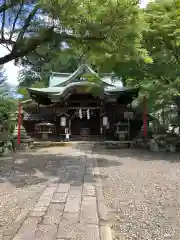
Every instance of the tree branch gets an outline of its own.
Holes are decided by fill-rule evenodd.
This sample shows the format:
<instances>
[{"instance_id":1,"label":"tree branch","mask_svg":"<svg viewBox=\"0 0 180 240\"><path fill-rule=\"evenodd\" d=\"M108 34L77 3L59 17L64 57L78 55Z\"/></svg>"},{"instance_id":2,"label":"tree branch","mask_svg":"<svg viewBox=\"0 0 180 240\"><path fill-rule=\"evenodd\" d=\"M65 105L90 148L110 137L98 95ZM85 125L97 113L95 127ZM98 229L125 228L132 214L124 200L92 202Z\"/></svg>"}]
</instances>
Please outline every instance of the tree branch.
<instances>
[{"instance_id":1,"label":"tree branch","mask_svg":"<svg viewBox=\"0 0 180 240\"><path fill-rule=\"evenodd\" d=\"M1 36L3 40L4 38L4 30L5 22L5 18L6 14L5 16L5 11L3 11L2 21L1 30Z\"/></svg>"},{"instance_id":2,"label":"tree branch","mask_svg":"<svg viewBox=\"0 0 180 240\"><path fill-rule=\"evenodd\" d=\"M4 44L13 45L17 42L10 39L0 39L0 44Z\"/></svg>"},{"instance_id":3,"label":"tree branch","mask_svg":"<svg viewBox=\"0 0 180 240\"><path fill-rule=\"evenodd\" d=\"M105 40L105 37L99 36L92 36L94 35L90 36L91 35L84 36L72 35L65 33L57 34L59 33L53 33L58 37L56 38L62 41L71 40L83 42L84 41L100 41Z\"/></svg>"},{"instance_id":4,"label":"tree branch","mask_svg":"<svg viewBox=\"0 0 180 240\"><path fill-rule=\"evenodd\" d=\"M22 2L16 14L13 24L10 35L9 39L11 40L13 35L17 20L18 20L18 17L21 12L24 5L24 0L22 0Z\"/></svg>"},{"instance_id":5,"label":"tree branch","mask_svg":"<svg viewBox=\"0 0 180 240\"><path fill-rule=\"evenodd\" d=\"M71 35L65 34L58 34L53 32L53 28L51 28L47 30L43 37L40 36L39 38L30 39L29 38L29 43L27 38L26 41L27 39L26 45L24 42L25 40L20 44L23 46L18 49L17 47L16 50L11 52L11 53L0 58L0 65L4 64L10 61L15 60L19 58L23 57L33 51L40 45L46 42L48 42L54 39L54 35L58 36L58 41L63 41L70 40L83 42L84 41L100 41L104 40L104 38L93 36L83 36L85 37ZM1 44L1 40L0 42ZM14 42L13 43L14 45Z\"/></svg>"},{"instance_id":6,"label":"tree branch","mask_svg":"<svg viewBox=\"0 0 180 240\"><path fill-rule=\"evenodd\" d=\"M8 49L9 52L11 52L11 50L8 46L8 44L3 45L5 44L1 44L4 48Z\"/></svg>"},{"instance_id":7,"label":"tree branch","mask_svg":"<svg viewBox=\"0 0 180 240\"><path fill-rule=\"evenodd\" d=\"M20 3L21 3L21 0L12 0L8 1L8 2L9 3L5 2L0 6L0 13L1 13L15 6Z\"/></svg>"},{"instance_id":8,"label":"tree branch","mask_svg":"<svg viewBox=\"0 0 180 240\"><path fill-rule=\"evenodd\" d=\"M11 53L4 56L0 58L0 65L1 65L10 61L15 60L21 57L23 57L29 53L35 50L40 44L50 41L52 38L53 33L53 29L48 29L48 32L50 32L46 34L44 38L39 38L29 39L29 44L27 41L27 44L25 46L20 49L17 48L17 49L11 52Z\"/></svg>"},{"instance_id":9,"label":"tree branch","mask_svg":"<svg viewBox=\"0 0 180 240\"><path fill-rule=\"evenodd\" d=\"M32 20L39 8L38 5L36 5L31 12L27 18L24 23L24 25L21 30L19 34L18 35L16 42L13 47L12 52L16 51L16 48L17 50L19 44L20 44L23 39L24 35L25 34L27 29L30 25Z\"/></svg>"}]
</instances>

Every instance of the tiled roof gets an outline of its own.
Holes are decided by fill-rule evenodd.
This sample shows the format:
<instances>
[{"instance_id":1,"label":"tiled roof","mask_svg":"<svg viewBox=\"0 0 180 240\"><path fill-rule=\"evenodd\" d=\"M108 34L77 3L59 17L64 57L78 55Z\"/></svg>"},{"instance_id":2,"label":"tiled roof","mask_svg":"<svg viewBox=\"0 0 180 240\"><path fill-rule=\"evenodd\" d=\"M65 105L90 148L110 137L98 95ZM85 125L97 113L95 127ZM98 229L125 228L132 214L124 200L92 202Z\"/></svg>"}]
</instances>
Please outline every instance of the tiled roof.
<instances>
[{"instance_id":1,"label":"tiled roof","mask_svg":"<svg viewBox=\"0 0 180 240\"><path fill-rule=\"evenodd\" d=\"M49 80L49 87L65 86L66 85L73 81L79 81L78 77L79 78L82 74L91 74L96 76L100 78L105 84L115 86L122 86L122 82L121 78L114 78L113 74L103 74L102 76L97 73L87 65L85 64L83 65L81 65L75 72L71 73L59 73L53 72Z\"/></svg>"}]
</instances>

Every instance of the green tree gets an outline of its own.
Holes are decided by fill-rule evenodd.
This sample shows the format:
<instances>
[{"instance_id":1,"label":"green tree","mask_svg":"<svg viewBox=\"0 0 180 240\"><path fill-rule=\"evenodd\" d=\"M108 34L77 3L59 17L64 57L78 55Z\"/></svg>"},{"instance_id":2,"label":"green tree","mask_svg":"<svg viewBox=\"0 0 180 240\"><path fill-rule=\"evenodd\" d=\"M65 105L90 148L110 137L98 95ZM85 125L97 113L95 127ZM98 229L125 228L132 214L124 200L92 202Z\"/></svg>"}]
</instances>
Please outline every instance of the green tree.
<instances>
[{"instance_id":1,"label":"green tree","mask_svg":"<svg viewBox=\"0 0 180 240\"><path fill-rule=\"evenodd\" d=\"M49 76L50 76L52 72L61 72L70 73L76 70L78 66L79 61L79 57L74 53L74 49L64 49L60 51L55 47L50 47L50 43L46 46L42 46L38 48L32 53L28 55L24 58L22 62L22 66L25 67L20 71L19 78L19 85L22 86L30 87L32 84L37 82L42 81L44 82L45 86L48 86L49 80Z\"/></svg>"},{"instance_id":2,"label":"green tree","mask_svg":"<svg viewBox=\"0 0 180 240\"><path fill-rule=\"evenodd\" d=\"M70 27L72 19L67 18L67 11L70 16L75 14L73 8L74 4L72 3L69 9L69 4L65 4L63 1L59 1L58 5L55 3L58 8L59 6L59 14L66 19L64 24L64 19L56 25L54 19L50 18L48 22L46 20L50 14L50 6L47 7L44 0L40 1L28 0L4 0L0 5L0 15L1 23L0 30L0 44L5 45L10 52L6 55L0 58L0 65L13 60L17 60L25 56L29 53L33 51L39 46L48 42L54 42L54 44L58 44L65 40L80 41L87 40L91 40L95 41L104 39L95 32L91 31L88 35L84 35L80 32L76 34L72 34L66 30L66 25L67 23Z\"/></svg>"},{"instance_id":3,"label":"green tree","mask_svg":"<svg viewBox=\"0 0 180 240\"><path fill-rule=\"evenodd\" d=\"M30 98L29 93L27 89L27 85L26 87L22 86L19 86L18 90L17 91L18 93L23 95L22 101L27 100ZM32 84L30 84L32 85L28 87L37 88L41 88L45 87L45 83L42 81L38 82L36 82Z\"/></svg>"},{"instance_id":4,"label":"green tree","mask_svg":"<svg viewBox=\"0 0 180 240\"><path fill-rule=\"evenodd\" d=\"M122 60L123 58L123 63L129 64L130 60L135 61L150 62L151 60L148 56L147 51L141 47L142 30L147 27L143 19L143 12L138 5L138 1L133 0L128 2L126 0L108 1L101 1L97 0L89 1L84 0L80 5L78 0L74 0L69 3L59 0L48 1L48 0L41 1L44 12L48 13L49 21L54 23L56 26L56 35L53 36L54 41L46 43L37 47L34 51L26 55L22 60L22 64L25 66L26 70L22 72L20 83L26 85L41 79L47 84L49 75L51 71L66 72L72 72L77 68L78 64L86 60L86 63L90 64L96 67L98 71L105 72L114 71ZM57 31L68 38L61 38L62 41L59 41ZM63 47L63 44L68 45L68 49Z\"/></svg>"},{"instance_id":5,"label":"green tree","mask_svg":"<svg viewBox=\"0 0 180 240\"><path fill-rule=\"evenodd\" d=\"M5 71L3 67L4 66L0 66L0 94L1 98L3 95L3 97L7 97L9 92L8 89L8 85L6 81L7 79Z\"/></svg>"},{"instance_id":6,"label":"green tree","mask_svg":"<svg viewBox=\"0 0 180 240\"><path fill-rule=\"evenodd\" d=\"M115 69L117 73L122 75L126 84L135 86L136 85L141 87L141 96L148 95L149 111L153 112L166 107L173 102L173 96L180 92L180 73L179 69L180 61L180 13L179 8L180 4L180 0L173 0L161 1L157 0L148 4L147 8L143 10L144 12L144 18L148 27L143 33L142 43L143 47L147 50L152 61L150 65L142 61L137 62L131 59L127 64L121 61L119 69L117 64Z\"/></svg>"},{"instance_id":7,"label":"green tree","mask_svg":"<svg viewBox=\"0 0 180 240\"><path fill-rule=\"evenodd\" d=\"M5 140L7 140L4 138L9 138L11 133L12 133L15 122L14 121L14 115L15 111L14 110L16 109L15 102L9 96L8 85L6 81L7 80L4 68L2 67L4 66L0 66L0 132L1 134L0 141ZM3 132L4 130L5 134L3 135L2 131Z\"/></svg>"}]
</instances>

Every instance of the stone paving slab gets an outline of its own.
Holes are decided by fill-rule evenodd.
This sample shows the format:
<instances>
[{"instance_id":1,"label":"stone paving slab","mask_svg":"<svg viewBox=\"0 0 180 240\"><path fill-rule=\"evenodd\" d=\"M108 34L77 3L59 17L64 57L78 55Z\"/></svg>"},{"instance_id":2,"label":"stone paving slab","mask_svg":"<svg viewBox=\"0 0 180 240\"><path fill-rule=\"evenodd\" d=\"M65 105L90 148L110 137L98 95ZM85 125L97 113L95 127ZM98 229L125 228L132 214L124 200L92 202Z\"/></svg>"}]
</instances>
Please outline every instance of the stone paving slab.
<instances>
[{"instance_id":1,"label":"stone paving slab","mask_svg":"<svg viewBox=\"0 0 180 240\"><path fill-rule=\"evenodd\" d=\"M57 231L57 225L53 224L45 225L39 224L37 228L33 239L36 240L54 240L56 239Z\"/></svg>"},{"instance_id":2,"label":"stone paving slab","mask_svg":"<svg viewBox=\"0 0 180 240\"><path fill-rule=\"evenodd\" d=\"M57 236L58 240L59 238L72 239L77 239L77 238L79 231L80 226L79 221L79 213L64 213L62 218L59 224L58 232Z\"/></svg>"},{"instance_id":3,"label":"stone paving slab","mask_svg":"<svg viewBox=\"0 0 180 240\"><path fill-rule=\"evenodd\" d=\"M18 232L13 239L14 240L21 240L34 239L34 237L38 224L39 223L40 223L42 219L38 217L31 217L27 218L23 224Z\"/></svg>"},{"instance_id":4,"label":"stone paving slab","mask_svg":"<svg viewBox=\"0 0 180 240\"><path fill-rule=\"evenodd\" d=\"M65 203L67 198L68 193L64 193L56 192L53 197L51 201L51 203Z\"/></svg>"},{"instance_id":5,"label":"stone paving slab","mask_svg":"<svg viewBox=\"0 0 180 240\"><path fill-rule=\"evenodd\" d=\"M48 186L43 193L40 198L35 207L48 207L53 197L55 191L58 185L54 186L54 183L52 186Z\"/></svg>"},{"instance_id":6,"label":"stone paving slab","mask_svg":"<svg viewBox=\"0 0 180 240\"><path fill-rule=\"evenodd\" d=\"M98 225L85 225L82 227L82 231L81 229L79 235L79 240L100 240L99 229Z\"/></svg>"},{"instance_id":7,"label":"stone paving slab","mask_svg":"<svg viewBox=\"0 0 180 240\"><path fill-rule=\"evenodd\" d=\"M63 211L71 213L76 213L80 211L81 204L82 192L82 187L71 187L68 195L67 200L65 207L65 210Z\"/></svg>"},{"instance_id":8,"label":"stone paving slab","mask_svg":"<svg viewBox=\"0 0 180 240\"><path fill-rule=\"evenodd\" d=\"M97 212L96 197L86 196L84 196L82 202L80 217L80 222L84 224L93 224L98 225L98 217Z\"/></svg>"},{"instance_id":9,"label":"stone paving slab","mask_svg":"<svg viewBox=\"0 0 180 240\"><path fill-rule=\"evenodd\" d=\"M62 213L63 215L64 207L66 205L62 204L58 204L56 203L54 204L50 204L50 205L46 214L44 215L43 220L43 224L59 224L59 223L61 219Z\"/></svg>"},{"instance_id":10,"label":"stone paving slab","mask_svg":"<svg viewBox=\"0 0 180 240\"><path fill-rule=\"evenodd\" d=\"M56 192L59 193L68 193L68 192L70 188L70 184L64 184L60 183L57 188Z\"/></svg>"},{"instance_id":11,"label":"stone paving slab","mask_svg":"<svg viewBox=\"0 0 180 240\"><path fill-rule=\"evenodd\" d=\"M83 192L83 196L94 196L95 198L96 195L95 190L95 186L91 183L84 183Z\"/></svg>"}]
</instances>

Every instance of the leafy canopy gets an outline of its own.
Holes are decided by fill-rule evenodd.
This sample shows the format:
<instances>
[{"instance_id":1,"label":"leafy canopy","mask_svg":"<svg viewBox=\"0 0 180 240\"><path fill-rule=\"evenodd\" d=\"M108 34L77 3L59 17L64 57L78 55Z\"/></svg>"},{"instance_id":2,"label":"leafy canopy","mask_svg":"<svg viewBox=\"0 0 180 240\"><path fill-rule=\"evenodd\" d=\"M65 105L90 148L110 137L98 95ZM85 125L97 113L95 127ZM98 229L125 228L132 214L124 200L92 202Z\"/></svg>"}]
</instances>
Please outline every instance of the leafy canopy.
<instances>
[{"instance_id":1,"label":"leafy canopy","mask_svg":"<svg viewBox=\"0 0 180 240\"><path fill-rule=\"evenodd\" d=\"M180 13L179 9L180 5L180 0L167 0L163 1L157 0L156 1L149 3L146 9L144 9L144 18L149 28L143 32L143 36L142 41L143 48L147 49L149 55L153 60L151 64L144 64L144 62L140 62L130 61L128 65L121 65L120 69L124 75L127 84L132 85L137 85L142 87L141 93L143 97L144 93L148 98L149 107L149 111L155 111L163 108L167 106L173 102L173 96L180 93L180 73L179 69L180 63Z\"/></svg>"},{"instance_id":2,"label":"leafy canopy","mask_svg":"<svg viewBox=\"0 0 180 240\"><path fill-rule=\"evenodd\" d=\"M0 6L1 29L0 44L6 44L11 52L5 56L0 58L0 65L12 60L21 58L36 50L40 46L48 43L52 43L60 50L60 45L64 40L69 44L78 44L88 46L88 54L90 55L95 50L99 52L99 56L98 60L100 61L102 56L110 63L113 58L123 57L127 59L132 58L147 58L147 52L141 46L141 32L144 27L141 11L136 0L126 1L128 0L90 0L83 0L81 3L76 0L67 1L63 0L41 0L37 1L31 0L5 0Z\"/></svg>"}]
</instances>

